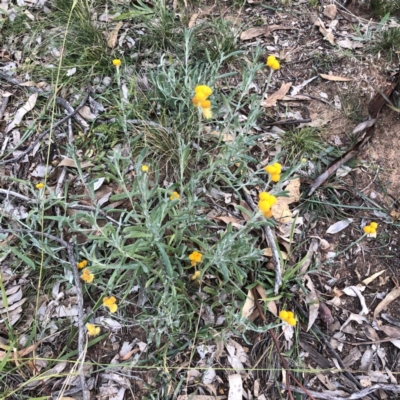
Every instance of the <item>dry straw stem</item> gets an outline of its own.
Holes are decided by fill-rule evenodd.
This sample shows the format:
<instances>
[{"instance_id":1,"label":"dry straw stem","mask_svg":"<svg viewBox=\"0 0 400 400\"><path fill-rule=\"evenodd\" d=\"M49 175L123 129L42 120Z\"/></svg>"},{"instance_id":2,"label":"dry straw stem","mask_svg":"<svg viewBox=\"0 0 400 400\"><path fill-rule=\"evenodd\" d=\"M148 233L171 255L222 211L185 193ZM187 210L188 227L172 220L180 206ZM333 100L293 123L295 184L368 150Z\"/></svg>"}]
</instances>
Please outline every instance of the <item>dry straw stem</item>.
<instances>
[{"instance_id":1,"label":"dry straw stem","mask_svg":"<svg viewBox=\"0 0 400 400\"><path fill-rule=\"evenodd\" d=\"M78 311L78 354L81 355L85 354L85 345L84 345L86 336L85 332L85 328L83 323L84 319L83 310L83 296L79 273L74 255L73 245L53 235L27 229L0 229L0 233L9 233L14 234L19 233L30 234L41 237L45 237L58 243L65 247L67 250L69 262L71 267L75 283ZM79 374L83 396L83 400L90 400L86 387L85 378L83 373L79 370ZM81 369L85 359L81 360Z\"/></svg>"}]
</instances>

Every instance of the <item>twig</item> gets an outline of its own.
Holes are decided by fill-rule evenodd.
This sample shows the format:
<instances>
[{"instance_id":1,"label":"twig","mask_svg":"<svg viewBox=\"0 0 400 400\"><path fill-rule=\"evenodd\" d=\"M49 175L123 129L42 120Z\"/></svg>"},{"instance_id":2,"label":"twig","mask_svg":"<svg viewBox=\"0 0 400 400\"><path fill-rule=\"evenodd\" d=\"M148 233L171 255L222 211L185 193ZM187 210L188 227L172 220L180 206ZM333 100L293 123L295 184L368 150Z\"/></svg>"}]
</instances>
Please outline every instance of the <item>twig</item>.
<instances>
[{"instance_id":1,"label":"twig","mask_svg":"<svg viewBox=\"0 0 400 400\"><path fill-rule=\"evenodd\" d=\"M272 257L275 268L275 276L274 291L275 295L277 295L282 284L282 276L281 265L279 256L273 232L270 226L266 225L262 227L266 236L268 244L271 249L272 253ZM243 188L243 193L245 197L247 203L254 212L256 207L250 195Z\"/></svg>"},{"instance_id":2,"label":"twig","mask_svg":"<svg viewBox=\"0 0 400 400\"><path fill-rule=\"evenodd\" d=\"M311 329L320 339L326 346L329 351L333 357L335 357L338 362L339 366L343 369L343 373L351 382L355 384L357 388L361 390L363 387L350 372L346 370L346 367L338 353L333 348L329 341L317 326L313 325ZM297 309L304 318L308 320L308 314L295 299L291 299L295 305ZM375 400L379 400L373 395L369 396Z\"/></svg>"},{"instance_id":3,"label":"twig","mask_svg":"<svg viewBox=\"0 0 400 400\"><path fill-rule=\"evenodd\" d=\"M89 92L88 91L82 102L78 106L75 111L71 106L72 112L54 124L39 135L28 147L28 148L23 151L17 156L13 158L4 161L0 161L0 165L2 165L17 162L23 158L27 154L34 149L34 148L39 141L50 132L63 123L68 120L72 117L76 115L80 109L84 106L89 96ZM1 78L1 72L0 75Z\"/></svg>"},{"instance_id":4,"label":"twig","mask_svg":"<svg viewBox=\"0 0 400 400\"><path fill-rule=\"evenodd\" d=\"M0 194L3 194L7 196L5 197L11 196L19 199L26 202L31 203L37 203L37 201L28 197L23 195L16 192L11 191L7 189L0 189Z\"/></svg>"},{"instance_id":5,"label":"twig","mask_svg":"<svg viewBox=\"0 0 400 400\"><path fill-rule=\"evenodd\" d=\"M287 374L287 382L288 382L287 386L288 394L290 399L294 399L291 391L290 380L292 379L299 387L303 389L305 393L309 396L311 400L316 400L311 394L292 374L289 366L284 356L282 355L278 339L277 339L275 333L274 335L273 329L269 329L268 331L272 338L274 342L276 349L278 353L283 367ZM258 300L258 294L256 288L253 288L252 291L256 307L261 318L266 322L267 320L265 316Z\"/></svg>"},{"instance_id":6,"label":"twig","mask_svg":"<svg viewBox=\"0 0 400 400\"><path fill-rule=\"evenodd\" d=\"M262 125L263 127L267 126L286 125L302 123L306 123L311 122L311 119L290 119L288 120L278 121L270 123L266 123Z\"/></svg>"},{"instance_id":7,"label":"twig","mask_svg":"<svg viewBox=\"0 0 400 400\"><path fill-rule=\"evenodd\" d=\"M375 384L356 393L352 393L349 397L340 397L329 394L329 391L325 391L324 393L321 393L313 391L309 391L316 399L331 400L357 400L369 395L376 390L380 390L379 389L396 393L400 393L400 385L382 384ZM291 390L295 392L301 393L305 393L302 388L298 388L291 385ZM280 384L287 389L288 389L288 385Z\"/></svg>"},{"instance_id":8,"label":"twig","mask_svg":"<svg viewBox=\"0 0 400 400\"><path fill-rule=\"evenodd\" d=\"M0 233L9 233L13 234L18 233L30 234L41 237L44 237L54 241L60 244L67 249L67 253L74 278L77 298L78 314L78 354L84 354L85 350L84 344L86 336L83 323L84 319L83 310L83 296L79 273L73 249L73 245L53 235L42 232L25 229L0 229ZM88 392L87 393L84 375L81 370L79 374L83 396L83 400L90 400ZM82 368L84 359L82 360L81 367Z\"/></svg>"},{"instance_id":9,"label":"twig","mask_svg":"<svg viewBox=\"0 0 400 400\"><path fill-rule=\"evenodd\" d=\"M9 97L3 97L3 101L0 107L0 121L3 118L4 114L5 111L9 101Z\"/></svg>"},{"instance_id":10,"label":"twig","mask_svg":"<svg viewBox=\"0 0 400 400\"><path fill-rule=\"evenodd\" d=\"M89 128L87 123L80 115L75 112L73 108L69 102L61 98L56 96L56 103L62 106L78 123L84 130L85 134ZM21 86L21 83L17 80L13 78L2 72L0 72L0 78L12 84L28 90L29 92L33 93L37 93L40 95L49 98L54 94L48 94L36 88L31 87Z\"/></svg>"}]
</instances>

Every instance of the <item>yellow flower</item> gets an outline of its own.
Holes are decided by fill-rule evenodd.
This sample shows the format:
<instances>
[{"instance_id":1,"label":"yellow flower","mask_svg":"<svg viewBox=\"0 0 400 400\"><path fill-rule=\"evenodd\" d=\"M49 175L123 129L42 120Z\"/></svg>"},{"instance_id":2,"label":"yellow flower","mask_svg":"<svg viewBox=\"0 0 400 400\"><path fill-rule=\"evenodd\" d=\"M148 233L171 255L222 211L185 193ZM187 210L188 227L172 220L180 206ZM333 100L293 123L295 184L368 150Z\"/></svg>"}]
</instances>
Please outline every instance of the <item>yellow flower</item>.
<instances>
[{"instance_id":1,"label":"yellow flower","mask_svg":"<svg viewBox=\"0 0 400 400\"><path fill-rule=\"evenodd\" d=\"M83 274L81 276L82 280L83 280L88 283L92 283L94 279L94 276L91 272L90 274L90 270L86 268L86 269L83 270Z\"/></svg>"},{"instance_id":2,"label":"yellow flower","mask_svg":"<svg viewBox=\"0 0 400 400\"><path fill-rule=\"evenodd\" d=\"M306 158L302 158L301 161L302 163L306 163L307 161L307 159Z\"/></svg>"},{"instance_id":3,"label":"yellow flower","mask_svg":"<svg viewBox=\"0 0 400 400\"><path fill-rule=\"evenodd\" d=\"M371 222L370 224L365 226L363 229L365 234L370 235L375 235L378 227L378 224L375 222Z\"/></svg>"},{"instance_id":4,"label":"yellow flower","mask_svg":"<svg viewBox=\"0 0 400 400\"><path fill-rule=\"evenodd\" d=\"M202 113L203 117L207 119L211 119L212 117L212 112L211 108L202 108Z\"/></svg>"},{"instance_id":5,"label":"yellow flower","mask_svg":"<svg viewBox=\"0 0 400 400\"><path fill-rule=\"evenodd\" d=\"M276 163L266 166L265 169L266 172L271 175L271 179L273 182L277 182L280 180L280 176L282 169L282 168L281 164L276 162Z\"/></svg>"},{"instance_id":6,"label":"yellow flower","mask_svg":"<svg viewBox=\"0 0 400 400\"><path fill-rule=\"evenodd\" d=\"M77 263L77 265L78 269L81 269L86 267L88 263L87 260L82 260L81 262Z\"/></svg>"},{"instance_id":7,"label":"yellow flower","mask_svg":"<svg viewBox=\"0 0 400 400\"><path fill-rule=\"evenodd\" d=\"M121 60L119 59L114 59L112 62L115 67L119 67L121 64Z\"/></svg>"},{"instance_id":8,"label":"yellow flower","mask_svg":"<svg viewBox=\"0 0 400 400\"><path fill-rule=\"evenodd\" d=\"M117 311L118 307L116 303L116 298L113 296L109 297L104 297L103 300L103 304L104 306L109 308L109 310L111 313L115 313Z\"/></svg>"},{"instance_id":9,"label":"yellow flower","mask_svg":"<svg viewBox=\"0 0 400 400\"><path fill-rule=\"evenodd\" d=\"M191 276L191 280L198 280L201 274L201 272L199 271L197 271Z\"/></svg>"},{"instance_id":10,"label":"yellow flower","mask_svg":"<svg viewBox=\"0 0 400 400\"><path fill-rule=\"evenodd\" d=\"M203 109L206 108L211 108L211 104L210 100L203 100L200 104L200 105Z\"/></svg>"},{"instance_id":11,"label":"yellow flower","mask_svg":"<svg viewBox=\"0 0 400 400\"><path fill-rule=\"evenodd\" d=\"M178 192L174 191L170 196L170 200L179 200L180 198L180 196Z\"/></svg>"},{"instance_id":12,"label":"yellow flower","mask_svg":"<svg viewBox=\"0 0 400 400\"><path fill-rule=\"evenodd\" d=\"M279 70L280 68L280 64L278 60L277 60L275 56L271 55L269 56L268 56L266 64L267 66L274 70Z\"/></svg>"},{"instance_id":13,"label":"yellow flower","mask_svg":"<svg viewBox=\"0 0 400 400\"><path fill-rule=\"evenodd\" d=\"M205 98L208 98L213 92L211 88L209 86L205 85L197 85L195 89L196 96L201 93L205 95Z\"/></svg>"},{"instance_id":14,"label":"yellow flower","mask_svg":"<svg viewBox=\"0 0 400 400\"><path fill-rule=\"evenodd\" d=\"M199 263L201 262L202 258L202 254L200 252L194 251L189 256L189 260L191 261L191 265L194 266Z\"/></svg>"},{"instance_id":15,"label":"yellow flower","mask_svg":"<svg viewBox=\"0 0 400 400\"><path fill-rule=\"evenodd\" d=\"M100 327L96 327L95 325L88 323L86 326L86 327L88 331L89 336L97 336L100 332Z\"/></svg>"},{"instance_id":16,"label":"yellow flower","mask_svg":"<svg viewBox=\"0 0 400 400\"><path fill-rule=\"evenodd\" d=\"M292 326L295 326L297 322L293 312L289 311L282 310L279 314L279 318L280 318L287 323Z\"/></svg>"},{"instance_id":17,"label":"yellow flower","mask_svg":"<svg viewBox=\"0 0 400 400\"><path fill-rule=\"evenodd\" d=\"M141 170L143 172L148 172L149 168L147 165L142 165Z\"/></svg>"},{"instance_id":18,"label":"yellow flower","mask_svg":"<svg viewBox=\"0 0 400 400\"><path fill-rule=\"evenodd\" d=\"M258 208L260 209L264 217L270 218L272 217L272 213L271 208L277 201L276 197L266 192L262 192L258 195L260 200L258 204Z\"/></svg>"},{"instance_id":19,"label":"yellow flower","mask_svg":"<svg viewBox=\"0 0 400 400\"><path fill-rule=\"evenodd\" d=\"M44 188L45 184L44 186L44 183L39 183L35 185L36 189L40 189Z\"/></svg>"}]
</instances>

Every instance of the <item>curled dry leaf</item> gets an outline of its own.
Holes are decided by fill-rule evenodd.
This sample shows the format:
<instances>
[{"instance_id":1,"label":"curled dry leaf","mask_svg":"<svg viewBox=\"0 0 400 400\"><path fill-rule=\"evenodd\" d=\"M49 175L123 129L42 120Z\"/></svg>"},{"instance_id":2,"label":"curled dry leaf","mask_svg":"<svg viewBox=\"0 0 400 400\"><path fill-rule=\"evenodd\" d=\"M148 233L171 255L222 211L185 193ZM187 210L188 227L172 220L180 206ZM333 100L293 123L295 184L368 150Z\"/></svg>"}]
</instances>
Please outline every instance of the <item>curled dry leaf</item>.
<instances>
[{"instance_id":1,"label":"curled dry leaf","mask_svg":"<svg viewBox=\"0 0 400 400\"><path fill-rule=\"evenodd\" d=\"M321 77L327 80L334 81L342 81L340 82L352 81L352 79L350 78L338 76L324 74L320 74Z\"/></svg>"},{"instance_id":2,"label":"curled dry leaf","mask_svg":"<svg viewBox=\"0 0 400 400\"><path fill-rule=\"evenodd\" d=\"M23 118L27 113L33 109L36 103L38 95L38 93L34 93L36 94L33 94L29 97L27 102L16 112L14 119L6 128L6 133L10 132L13 129L21 123Z\"/></svg>"},{"instance_id":3,"label":"curled dry leaf","mask_svg":"<svg viewBox=\"0 0 400 400\"><path fill-rule=\"evenodd\" d=\"M309 319L308 323L307 332L311 328L318 316L319 308L320 307L317 293L316 292L312 281L308 274L304 276L306 282L306 286L309 290L309 291L306 296L306 304L308 304L309 312Z\"/></svg>"},{"instance_id":4,"label":"curled dry leaf","mask_svg":"<svg viewBox=\"0 0 400 400\"><path fill-rule=\"evenodd\" d=\"M343 230L349 226L353 221L354 220L350 218L345 220L339 221L333 224L327 229L326 233L331 234L335 234Z\"/></svg>"},{"instance_id":5,"label":"curled dry leaf","mask_svg":"<svg viewBox=\"0 0 400 400\"><path fill-rule=\"evenodd\" d=\"M379 303L375 309L373 316L374 316L374 319L376 319L380 312L385 309L389 304L400 296L400 288L395 288Z\"/></svg>"},{"instance_id":6,"label":"curled dry leaf","mask_svg":"<svg viewBox=\"0 0 400 400\"><path fill-rule=\"evenodd\" d=\"M274 217L278 222L285 223L290 223L292 220L292 213L289 208L289 205L295 202L298 202L300 198L300 180L301 179L297 178L290 181L288 185L286 186L285 190L289 192L289 197L284 197L282 196L277 198L277 203L272 206L271 210Z\"/></svg>"},{"instance_id":7,"label":"curled dry leaf","mask_svg":"<svg viewBox=\"0 0 400 400\"><path fill-rule=\"evenodd\" d=\"M283 99L284 97L288 92L292 84L291 82L287 83L283 82L279 90L269 96L268 97L267 99L262 102L262 106L267 107L265 108L276 106L277 101Z\"/></svg>"},{"instance_id":8,"label":"curled dry leaf","mask_svg":"<svg viewBox=\"0 0 400 400\"><path fill-rule=\"evenodd\" d=\"M118 22L116 26L112 32L110 34L107 42L107 46L110 48L114 48L116 44L118 36L119 31L123 25L123 22L121 21L119 22Z\"/></svg>"},{"instance_id":9,"label":"curled dry leaf","mask_svg":"<svg viewBox=\"0 0 400 400\"><path fill-rule=\"evenodd\" d=\"M319 17L316 22L313 24L319 27L319 30L328 41L333 45L335 45L335 42L334 37L332 33L329 29L326 29L324 24L322 20Z\"/></svg>"},{"instance_id":10,"label":"curled dry leaf","mask_svg":"<svg viewBox=\"0 0 400 400\"><path fill-rule=\"evenodd\" d=\"M265 25L258 27L250 28L245 31L241 33L240 38L242 40L249 40L259 36L266 36L270 35L273 31L278 30L292 30L296 28L294 28L289 26L277 25Z\"/></svg>"},{"instance_id":11,"label":"curled dry leaf","mask_svg":"<svg viewBox=\"0 0 400 400\"><path fill-rule=\"evenodd\" d=\"M327 307L325 303L321 302L319 305L318 313L319 317L322 321L328 325L332 324L334 321L334 319L329 308Z\"/></svg>"},{"instance_id":12,"label":"curled dry leaf","mask_svg":"<svg viewBox=\"0 0 400 400\"><path fill-rule=\"evenodd\" d=\"M325 7L324 12L324 16L329 17L327 18L333 19L336 17L337 13L337 9L336 5L332 4L329 4Z\"/></svg>"}]
</instances>

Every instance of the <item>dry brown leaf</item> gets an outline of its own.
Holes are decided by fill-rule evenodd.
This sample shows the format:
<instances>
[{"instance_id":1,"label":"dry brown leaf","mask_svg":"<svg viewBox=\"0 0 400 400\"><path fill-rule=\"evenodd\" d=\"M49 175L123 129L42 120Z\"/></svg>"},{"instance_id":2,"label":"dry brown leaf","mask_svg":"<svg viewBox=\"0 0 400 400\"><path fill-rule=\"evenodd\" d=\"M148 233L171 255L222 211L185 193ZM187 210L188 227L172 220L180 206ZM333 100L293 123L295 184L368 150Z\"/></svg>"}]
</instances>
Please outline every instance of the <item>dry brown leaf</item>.
<instances>
[{"instance_id":1,"label":"dry brown leaf","mask_svg":"<svg viewBox=\"0 0 400 400\"><path fill-rule=\"evenodd\" d=\"M294 28L289 26L279 25L266 25L258 27L250 28L245 31L241 33L240 38L242 40L249 40L259 36L267 36L271 33L276 30L292 30L296 28Z\"/></svg>"},{"instance_id":2,"label":"dry brown leaf","mask_svg":"<svg viewBox=\"0 0 400 400\"><path fill-rule=\"evenodd\" d=\"M400 212L396 211L397 210L392 210L390 213L390 217L391 215L394 219L398 220L396 219L400 219Z\"/></svg>"},{"instance_id":3,"label":"dry brown leaf","mask_svg":"<svg viewBox=\"0 0 400 400\"><path fill-rule=\"evenodd\" d=\"M272 257L272 249L268 247L264 249L264 253L263 255L268 257ZM287 253L281 250L282 258L285 260L287 260L288 256Z\"/></svg>"},{"instance_id":4,"label":"dry brown leaf","mask_svg":"<svg viewBox=\"0 0 400 400\"><path fill-rule=\"evenodd\" d=\"M319 30L328 41L333 45L335 45L334 37L332 33L328 30L325 27L323 22L319 17L314 24L315 25L319 27Z\"/></svg>"},{"instance_id":5,"label":"dry brown leaf","mask_svg":"<svg viewBox=\"0 0 400 400\"><path fill-rule=\"evenodd\" d=\"M379 313L386 308L389 304L400 296L400 288L394 288L377 306L374 312L374 319L376 319Z\"/></svg>"},{"instance_id":6,"label":"dry brown leaf","mask_svg":"<svg viewBox=\"0 0 400 400\"><path fill-rule=\"evenodd\" d=\"M352 81L352 79L350 78L338 76L323 74L319 74L321 77L327 80L334 81L342 81L340 82Z\"/></svg>"},{"instance_id":7,"label":"dry brown leaf","mask_svg":"<svg viewBox=\"0 0 400 400\"><path fill-rule=\"evenodd\" d=\"M319 311L319 317L322 321L328 325L332 324L334 321L334 319L329 308L324 304L326 303L320 303L318 313Z\"/></svg>"},{"instance_id":8,"label":"dry brown leaf","mask_svg":"<svg viewBox=\"0 0 400 400\"><path fill-rule=\"evenodd\" d=\"M337 9L336 5L332 4L330 4L326 6L324 10L324 16L329 17L327 18L333 19L335 18L337 13Z\"/></svg>"},{"instance_id":9,"label":"dry brown leaf","mask_svg":"<svg viewBox=\"0 0 400 400\"><path fill-rule=\"evenodd\" d=\"M84 106L79 110L79 114L85 119L89 121L93 121L96 117L96 115L92 113L90 107L86 106Z\"/></svg>"},{"instance_id":10,"label":"dry brown leaf","mask_svg":"<svg viewBox=\"0 0 400 400\"><path fill-rule=\"evenodd\" d=\"M274 300L270 300L267 305L267 307L272 314L276 316L278 315L278 312L276 304ZM267 295L264 289L261 285L258 285L257 284L256 289L260 296L260 299L264 301L266 300L268 296Z\"/></svg>"},{"instance_id":11,"label":"dry brown leaf","mask_svg":"<svg viewBox=\"0 0 400 400\"><path fill-rule=\"evenodd\" d=\"M233 227L240 228L244 226L240 224L241 221L231 216L221 216L219 217L213 217L213 219L220 220L226 223L227 224L231 223Z\"/></svg>"},{"instance_id":12,"label":"dry brown leaf","mask_svg":"<svg viewBox=\"0 0 400 400\"><path fill-rule=\"evenodd\" d=\"M248 211L250 215L254 212L253 211L245 201L240 201L240 205ZM245 221L249 221L251 218L248 214L241 210L240 211L242 216Z\"/></svg>"},{"instance_id":13,"label":"dry brown leaf","mask_svg":"<svg viewBox=\"0 0 400 400\"><path fill-rule=\"evenodd\" d=\"M196 13L192 15L190 19L188 24L188 28L192 28L195 24L199 16L199 13Z\"/></svg>"},{"instance_id":14,"label":"dry brown leaf","mask_svg":"<svg viewBox=\"0 0 400 400\"><path fill-rule=\"evenodd\" d=\"M277 101L283 99L288 92L292 85L291 81L290 83L283 83L279 90L274 93L270 95L267 99L263 101L262 106L266 107L272 107L276 105Z\"/></svg>"},{"instance_id":15,"label":"dry brown leaf","mask_svg":"<svg viewBox=\"0 0 400 400\"><path fill-rule=\"evenodd\" d=\"M252 314L254 314L255 308L255 306L253 294L251 289L248 290L248 291L246 300L242 308L241 313L243 317L251 320L253 320L248 317L251 317ZM258 312L256 312L256 317L258 316Z\"/></svg>"},{"instance_id":16,"label":"dry brown leaf","mask_svg":"<svg viewBox=\"0 0 400 400\"><path fill-rule=\"evenodd\" d=\"M64 166L72 168L77 168L77 166L74 160L70 158L66 157L58 164L58 167ZM90 162L83 162L80 166L81 169L84 169L89 167L94 166L94 164Z\"/></svg>"},{"instance_id":17,"label":"dry brown leaf","mask_svg":"<svg viewBox=\"0 0 400 400\"><path fill-rule=\"evenodd\" d=\"M23 118L25 115L27 113L33 109L36 103L38 95L38 93L34 93L29 97L27 102L16 112L14 119L6 128L5 133L9 132L21 123Z\"/></svg>"},{"instance_id":18,"label":"dry brown leaf","mask_svg":"<svg viewBox=\"0 0 400 400\"><path fill-rule=\"evenodd\" d=\"M230 133L225 133L217 131L212 131L211 130L210 135L212 135L219 138L221 137L222 141L225 142L232 142L234 139L233 135L229 134Z\"/></svg>"},{"instance_id":19,"label":"dry brown leaf","mask_svg":"<svg viewBox=\"0 0 400 400\"><path fill-rule=\"evenodd\" d=\"M318 316L319 310L319 303L318 296L316 292L312 281L309 275L305 275L304 278L306 282L306 285L309 290L309 291L306 296L306 304L308 304L309 310L309 319L308 323L307 332L308 332L314 323Z\"/></svg>"},{"instance_id":20,"label":"dry brown leaf","mask_svg":"<svg viewBox=\"0 0 400 400\"><path fill-rule=\"evenodd\" d=\"M119 31L123 25L123 22L121 21L119 22L118 22L116 26L112 32L110 34L107 41L107 46L111 48L114 48L117 42L118 36Z\"/></svg>"},{"instance_id":21,"label":"dry brown leaf","mask_svg":"<svg viewBox=\"0 0 400 400\"><path fill-rule=\"evenodd\" d=\"M400 328L398 327L390 326L386 325L382 325L378 327L380 328L379 329L385 333L388 337L396 339L400 339Z\"/></svg>"},{"instance_id":22,"label":"dry brown leaf","mask_svg":"<svg viewBox=\"0 0 400 400\"><path fill-rule=\"evenodd\" d=\"M292 219L292 213L289 208L290 203L298 202L300 198L300 180L301 179L297 178L290 181L288 185L286 186L285 190L289 191L289 197L278 197L277 202L271 209L273 216L278 222L285 223L290 223Z\"/></svg>"},{"instance_id":23,"label":"dry brown leaf","mask_svg":"<svg viewBox=\"0 0 400 400\"><path fill-rule=\"evenodd\" d=\"M382 270L374 274L368 278L367 278L362 281L365 284L363 285L368 285L370 283L375 279L381 275L381 274L385 272L385 270Z\"/></svg>"}]
</instances>

